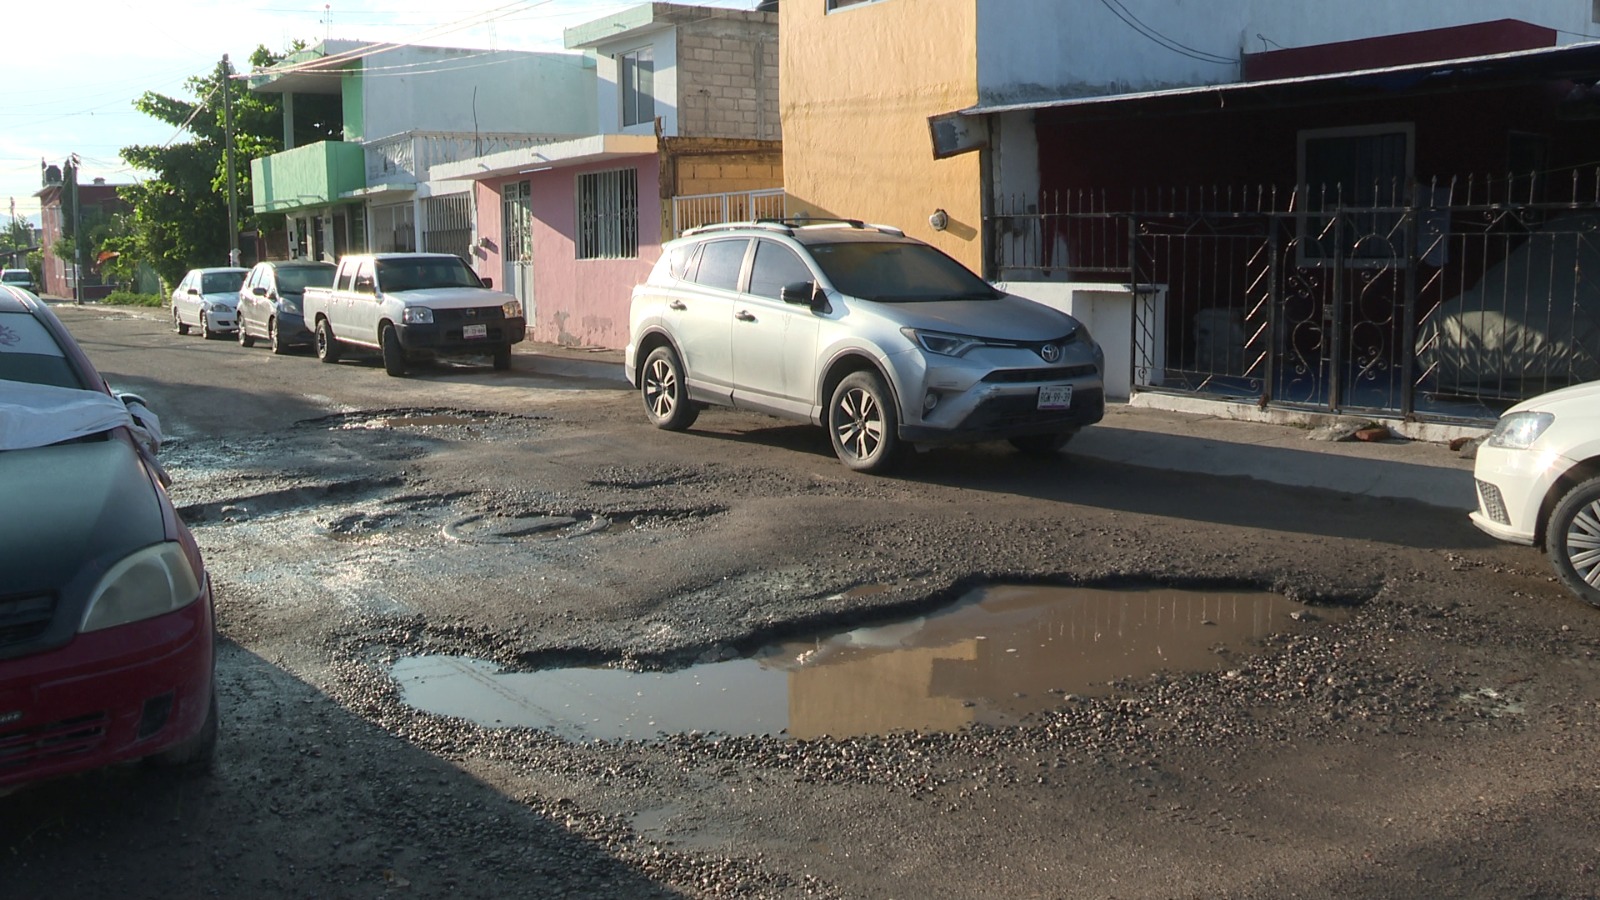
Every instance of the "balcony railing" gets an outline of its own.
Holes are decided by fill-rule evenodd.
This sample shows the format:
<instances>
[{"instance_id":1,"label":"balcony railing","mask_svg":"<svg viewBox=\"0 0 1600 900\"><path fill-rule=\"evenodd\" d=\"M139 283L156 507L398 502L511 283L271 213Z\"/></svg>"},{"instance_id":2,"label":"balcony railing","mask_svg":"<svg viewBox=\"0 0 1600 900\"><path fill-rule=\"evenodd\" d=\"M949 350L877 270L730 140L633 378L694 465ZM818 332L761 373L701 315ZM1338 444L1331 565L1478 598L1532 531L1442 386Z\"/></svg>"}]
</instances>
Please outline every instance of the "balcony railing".
<instances>
[{"instance_id":1,"label":"balcony railing","mask_svg":"<svg viewBox=\"0 0 1600 900\"><path fill-rule=\"evenodd\" d=\"M786 192L780 189L770 189L681 196L673 198L673 220L674 236L680 236L689 229L706 225L728 222L785 217Z\"/></svg>"},{"instance_id":2,"label":"balcony railing","mask_svg":"<svg viewBox=\"0 0 1600 900\"><path fill-rule=\"evenodd\" d=\"M570 138L570 135L534 135L518 133L489 133L485 134L411 131L386 137L364 143L367 185L373 186L417 183L428 180L431 167L500 152L543 145Z\"/></svg>"}]
</instances>

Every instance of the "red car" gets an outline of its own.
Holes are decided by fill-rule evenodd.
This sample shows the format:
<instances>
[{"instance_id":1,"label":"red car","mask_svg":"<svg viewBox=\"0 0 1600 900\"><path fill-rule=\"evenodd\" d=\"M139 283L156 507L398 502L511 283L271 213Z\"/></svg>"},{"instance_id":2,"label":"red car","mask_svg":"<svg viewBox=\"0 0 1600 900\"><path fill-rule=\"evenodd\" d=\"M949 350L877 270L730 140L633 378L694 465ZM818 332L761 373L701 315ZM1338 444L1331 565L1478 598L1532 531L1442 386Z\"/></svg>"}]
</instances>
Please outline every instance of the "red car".
<instances>
[{"instance_id":1,"label":"red car","mask_svg":"<svg viewBox=\"0 0 1600 900\"><path fill-rule=\"evenodd\" d=\"M0 794L27 782L133 760L200 766L209 764L217 741L218 713L215 689L215 627L211 587L196 542L180 520L164 487L165 474L154 458L160 426L136 396L114 394L53 312L27 291L0 286Z\"/></svg>"}]
</instances>

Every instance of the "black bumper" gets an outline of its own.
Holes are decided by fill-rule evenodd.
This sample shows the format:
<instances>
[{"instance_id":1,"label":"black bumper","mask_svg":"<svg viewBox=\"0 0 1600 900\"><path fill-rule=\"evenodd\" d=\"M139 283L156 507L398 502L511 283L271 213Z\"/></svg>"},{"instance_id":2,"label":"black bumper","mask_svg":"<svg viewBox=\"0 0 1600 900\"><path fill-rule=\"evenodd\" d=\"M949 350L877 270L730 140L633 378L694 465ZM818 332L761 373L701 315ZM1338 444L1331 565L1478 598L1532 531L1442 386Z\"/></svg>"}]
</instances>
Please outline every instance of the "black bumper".
<instances>
[{"instance_id":1,"label":"black bumper","mask_svg":"<svg viewBox=\"0 0 1600 900\"><path fill-rule=\"evenodd\" d=\"M479 352L522 342L526 336L526 321L524 316L491 320L437 321L427 324L400 324L395 327L402 347L409 351L430 350L441 352ZM464 337L465 328L474 325L483 325L485 333L483 337Z\"/></svg>"},{"instance_id":2,"label":"black bumper","mask_svg":"<svg viewBox=\"0 0 1600 900\"><path fill-rule=\"evenodd\" d=\"M904 440L921 444L962 443L1033 435L1071 432L1102 421L1105 410L1103 388L1080 389L1074 393L1071 407L1065 410L1037 410L1037 398L1031 394L996 397L981 404L956 427L948 429L903 425L898 435Z\"/></svg>"}]
</instances>

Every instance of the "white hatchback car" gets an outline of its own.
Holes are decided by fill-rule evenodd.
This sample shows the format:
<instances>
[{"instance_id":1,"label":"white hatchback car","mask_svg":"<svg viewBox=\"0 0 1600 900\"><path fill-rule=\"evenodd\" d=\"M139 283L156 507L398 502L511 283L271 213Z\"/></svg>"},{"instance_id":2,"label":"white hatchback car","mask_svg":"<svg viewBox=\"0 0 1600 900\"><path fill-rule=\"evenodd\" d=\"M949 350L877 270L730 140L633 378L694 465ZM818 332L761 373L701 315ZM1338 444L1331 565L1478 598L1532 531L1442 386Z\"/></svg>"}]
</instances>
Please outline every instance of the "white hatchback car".
<instances>
[{"instance_id":1,"label":"white hatchback car","mask_svg":"<svg viewBox=\"0 0 1600 900\"><path fill-rule=\"evenodd\" d=\"M1475 526L1500 540L1543 547L1560 579L1584 601L1600 608L1600 382L1591 382L1551 392L1520 403L1506 412L1477 453L1475 465L1478 509L1470 515Z\"/></svg>"},{"instance_id":2,"label":"white hatchback car","mask_svg":"<svg viewBox=\"0 0 1600 900\"><path fill-rule=\"evenodd\" d=\"M731 406L824 425L839 459L853 470L879 472L892 465L899 446L1006 440L1025 454L1053 455L1079 430L1102 419L1104 354L1080 321L1058 310L1000 291L939 250L891 228L850 221L822 224L763 221L706 226L667 244L648 280L633 290L625 375L640 390L650 421L667 431L687 428L705 405Z\"/></svg>"},{"instance_id":3,"label":"white hatchback car","mask_svg":"<svg viewBox=\"0 0 1600 900\"><path fill-rule=\"evenodd\" d=\"M198 327L207 339L234 333L237 327L237 307L240 291L247 269L234 267L192 268L172 293L170 301L174 329L179 334L188 334L191 327Z\"/></svg>"}]
</instances>

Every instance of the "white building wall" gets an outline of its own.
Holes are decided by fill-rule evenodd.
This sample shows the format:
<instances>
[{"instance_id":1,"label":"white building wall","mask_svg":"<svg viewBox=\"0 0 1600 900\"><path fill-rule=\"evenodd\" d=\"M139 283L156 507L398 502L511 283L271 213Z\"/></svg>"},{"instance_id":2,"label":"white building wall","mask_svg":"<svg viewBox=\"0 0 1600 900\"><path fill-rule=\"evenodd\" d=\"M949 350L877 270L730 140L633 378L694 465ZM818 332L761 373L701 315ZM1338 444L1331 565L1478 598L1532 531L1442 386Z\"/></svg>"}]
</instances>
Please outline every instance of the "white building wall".
<instances>
[{"instance_id":1,"label":"white building wall","mask_svg":"<svg viewBox=\"0 0 1600 900\"><path fill-rule=\"evenodd\" d=\"M1502 19L1517 19L1557 30L1562 43L1584 40L1584 34L1600 34L1593 4L1584 0L1436 0L1429 2L1397 2L1393 0L1342 0L1336 3L1287 2L1283 0L1121 0L1120 6L1146 29L1197 52L1166 47L1114 13L1113 4L1097 0L978 0L978 73L980 102L991 104L1145 91L1238 80L1240 53L1336 42ZM1194 56L1219 56L1228 61L1201 60Z\"/></svg>"},{"instance_id":2,"label":"white building wall","mask_svg":"<svg viewBox=\"0 0 1600 900\"><path fill-rule=\"evenodd\" d=\"M582 54L468 50L448 48L408 47L367 58L361 80L363 95L363 138L370 140L410 131L593 134L597 119L592 65Z\"/></svg>"},{"instance_id":3,"label":"white building wall","mask_svg":"<svg viewBox=\"0 0 1600 900\"><path fill-rule=\"evenodd\" d=\"M596 133L655 134L653 121L626 127L622 126L621 105L620 66L617 56L650 46L653 52L655 105L656 115L662 119L662 135L668 137L679 136L678 103L677 27L673 26L645 35L597 45L592 52L596 68L596 79L598 122Z\"/></svg>"}]
</instances>

